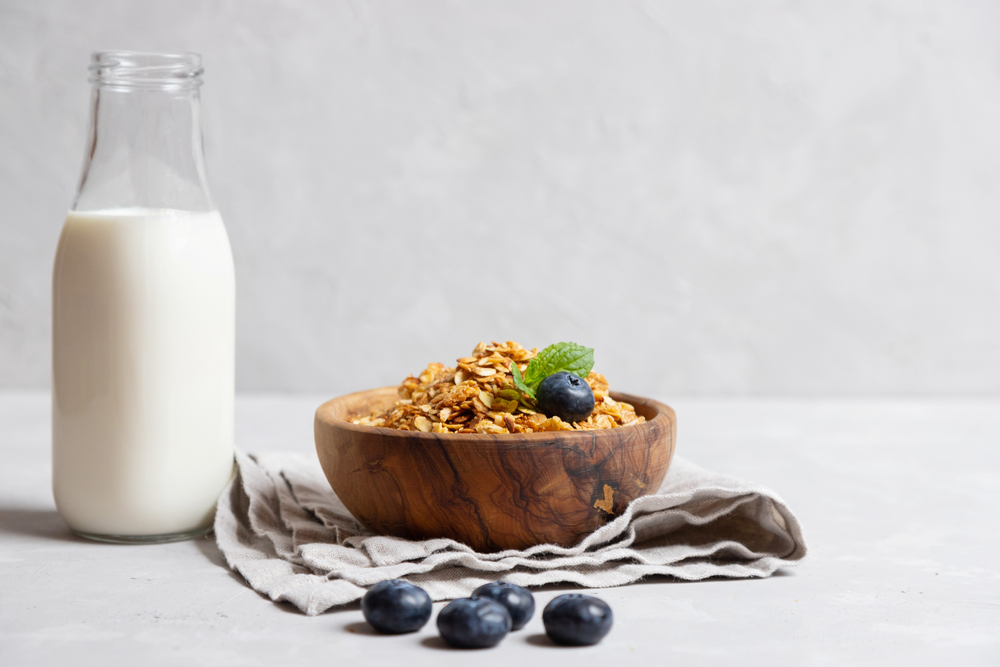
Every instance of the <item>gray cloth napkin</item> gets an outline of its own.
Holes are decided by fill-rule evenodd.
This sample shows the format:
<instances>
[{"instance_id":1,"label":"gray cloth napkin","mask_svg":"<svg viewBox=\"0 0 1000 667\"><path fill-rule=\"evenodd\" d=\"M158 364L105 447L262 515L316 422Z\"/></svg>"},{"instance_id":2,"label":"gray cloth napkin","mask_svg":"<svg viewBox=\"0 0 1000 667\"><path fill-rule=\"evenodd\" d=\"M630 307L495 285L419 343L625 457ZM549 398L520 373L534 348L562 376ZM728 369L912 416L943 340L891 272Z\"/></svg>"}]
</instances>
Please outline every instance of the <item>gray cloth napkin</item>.
<instances>
[{"instance_id":1,"label":"gray cloth napkin","mask_svg":"<svg viewBox=\"0 0 1000 667\"><path fill-rule=\"evenodd\" d=\"M237 452L238 473L220 499L214 527L217 543L230 567L240 573L253 589L275 601L287 601L309 616L361 598L370 586L387 579L402 578L422 586L434 600L462 598L484 583L501 579L527 587L568 581L591 589L629 584L649 575L668 575L687 581L713 577L764 577L805 557L806 547L797 518L774 492L752 483L708 471L676 456L659 491L637 499L618 517L570 548L549 545L485 554L448 538L414 541L373 534L357 523L333 492L315 459L287 453L248 455Z\"/></svg>"}]
</instances>

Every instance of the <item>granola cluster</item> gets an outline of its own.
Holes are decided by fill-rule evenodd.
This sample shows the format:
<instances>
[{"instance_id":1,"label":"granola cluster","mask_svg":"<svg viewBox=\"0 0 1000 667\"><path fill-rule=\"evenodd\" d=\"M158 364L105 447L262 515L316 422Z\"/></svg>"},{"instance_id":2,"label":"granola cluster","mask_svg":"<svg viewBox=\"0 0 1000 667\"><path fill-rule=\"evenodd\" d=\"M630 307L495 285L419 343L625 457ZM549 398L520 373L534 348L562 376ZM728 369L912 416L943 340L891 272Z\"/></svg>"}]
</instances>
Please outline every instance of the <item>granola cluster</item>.
<instances>
[{"instance_id":1,"label":"granola cluster","mask_svg":"<svg viewBox=\"0 0 1000 667\"><path fill-rule=\"evenodd\" d=\"M537 348L528 350L511 341L501 344L494 341L490 344L480 342L470 356L458 359L456 367L446 367L442 364L432 363L417 377L407 377L399 388L400 400L387 411L353 419L354 424L436 433L521 433L615 428L645 422L644 418L636 414L632 405L610 398L607 380L600 374L591 371L586 379L594 394L595 407L591 415L582 422L568 423L555 416L549 417L538 412L531 401L514 387L510 367L514 362L523 373L530 360L538 354Z\"/></svg>"}]
</instances>

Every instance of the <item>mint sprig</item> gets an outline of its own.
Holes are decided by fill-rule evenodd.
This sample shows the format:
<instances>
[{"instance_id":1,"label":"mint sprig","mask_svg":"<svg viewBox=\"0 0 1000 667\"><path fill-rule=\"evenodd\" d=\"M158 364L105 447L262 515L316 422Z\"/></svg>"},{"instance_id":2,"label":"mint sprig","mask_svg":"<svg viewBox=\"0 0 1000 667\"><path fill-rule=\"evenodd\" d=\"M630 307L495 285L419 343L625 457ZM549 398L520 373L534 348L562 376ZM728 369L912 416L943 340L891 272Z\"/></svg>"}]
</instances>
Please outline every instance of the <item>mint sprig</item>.
<instances>
[{"instance_id":1,"label":"mint sprig","mask_svg":"<svg viewBox=\"0 0 1000 667\"><path fill-rule=\"evenodd\" d=\"M513 378L513 382L516 388L523 393L535 400L534 390L526 384L518 366L515 362L512 362L510 368Z\"/></svg>"},{"instance_id":2,"label":"mint sprig","mask_svg":"<svg viewBox=\"0 0 1000 667\"><path fill-rule=\"evenodd\" d=\"M550 345L544 349L534 358L530 361L523 375L515 362L510 365L514 384L521 392L535 400L535 391L540 383L547 377L552 374L565 371L573 373L585 379L593 367L593 349L570 342L562 342Z\"/></svg>"}]
</instances>

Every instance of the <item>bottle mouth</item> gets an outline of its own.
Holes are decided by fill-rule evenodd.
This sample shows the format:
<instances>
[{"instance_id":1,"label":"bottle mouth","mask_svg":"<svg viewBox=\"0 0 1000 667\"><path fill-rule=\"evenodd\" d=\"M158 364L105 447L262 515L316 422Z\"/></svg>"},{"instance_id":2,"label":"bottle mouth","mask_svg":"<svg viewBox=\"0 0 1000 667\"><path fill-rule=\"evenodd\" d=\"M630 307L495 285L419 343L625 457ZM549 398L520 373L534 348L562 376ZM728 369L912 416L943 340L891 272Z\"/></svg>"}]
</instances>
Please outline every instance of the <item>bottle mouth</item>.
<instances>
[{"instance_id":1,"label":"bottle mouth","mask_svg":"<svg viewBox=\"0 0 1000 667\"><path fill-rule=\"evenodd\" d=\"M131 89L141 88L162 90L195 88L201 85L201 75L203 71L200 54L194 53L152 53L121 51L93 52L90 67L90 82L98 86Z\"/></svg>"}]
</instances>

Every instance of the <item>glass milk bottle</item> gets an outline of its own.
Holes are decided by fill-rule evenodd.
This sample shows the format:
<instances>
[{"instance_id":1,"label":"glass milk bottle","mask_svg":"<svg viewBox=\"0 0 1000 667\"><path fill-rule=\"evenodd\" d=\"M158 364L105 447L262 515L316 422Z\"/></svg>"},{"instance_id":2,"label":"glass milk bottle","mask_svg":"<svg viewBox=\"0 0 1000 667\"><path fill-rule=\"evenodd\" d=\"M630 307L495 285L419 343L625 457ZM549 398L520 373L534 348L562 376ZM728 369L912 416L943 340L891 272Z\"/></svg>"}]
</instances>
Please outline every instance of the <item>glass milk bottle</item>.
<instances>
[{"instance_id":1,"label":"glass milk bottle","mask_svg":"<svg viewBox=\"0 0 1000 667\"><path fill-rule=\"evenodd\" d=\"M199 90L202 71L198 54L94 53L90 67L93 86L89 136L78 194L64 224L56 255L53 282L53 486L57 509L74 532L93 539L117 542L164 542L200 536L210 528L217 499L233 473L234 324L235 294L233 262L227 234L207 190L202 149Z\"/></svg>"}]
</instances>

